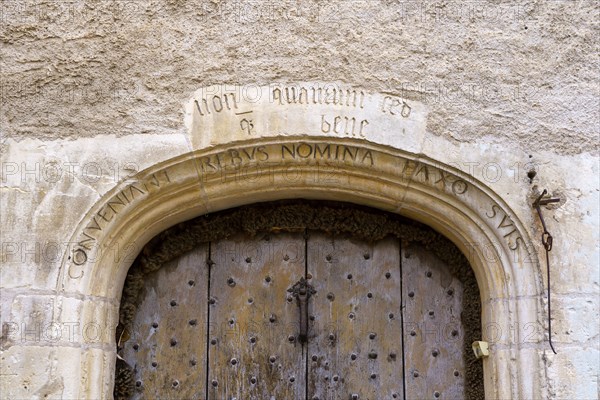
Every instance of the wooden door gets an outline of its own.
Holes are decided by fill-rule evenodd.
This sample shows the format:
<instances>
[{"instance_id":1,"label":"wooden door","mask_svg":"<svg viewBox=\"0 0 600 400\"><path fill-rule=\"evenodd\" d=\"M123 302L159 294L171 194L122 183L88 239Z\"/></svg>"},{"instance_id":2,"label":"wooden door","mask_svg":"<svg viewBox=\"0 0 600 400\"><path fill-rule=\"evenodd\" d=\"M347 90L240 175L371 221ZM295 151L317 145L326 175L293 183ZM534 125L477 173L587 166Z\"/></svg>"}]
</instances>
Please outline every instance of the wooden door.
<instances>
[{"instance_id":1,"label":"wooden door","mask_svg":"<svg viewBox=\"0 0 600 400\"><path fill-rule=\"evenodd\" d=\"M374 243L317 232L260 235L252 238L242 234L205 244L169 263L146 279L131 338L125 345L124 358L134 369L136 388L134 399L161 399L262 400L296 399L324 400L337 399L464 399L464 330L461 324L462 284L450 274L443 263L420 245L402 243L393 236ZM304 279L310 291L303 304L293 287Z\"/></svg>"},{"instance_id":2,"label":"wooden door","mask_svg":"<svg viewBox=\"0 0 600 400\"><path fill-rule=\"evenodd\" d=\"M399 240L390 238L371 244L350 239L338 239L319 233L313 233L308 240L308 270L312 277L311 281L316 291L311 301L314 324L308 345L308 351L311 358L308 368L308 399L384 399L401 398L403 391L401 300L401 278Z\"/></svg>"},{"instance_id":3,"label":"wooden door","mask_svg":"<svg viewBox=\"0 0 600 400\"><path fill-rule=\"evenodd\" d=\"M305 247L303 237L298 234L283 234L250 241L241 235L211 244L211 259L209 292L211 303L209 314L208 378L209 382L208 399L214 400L233 399L241 400L286 399L299 399L304 397L306 355L297 341L297 310L294 301L288 301L289 295L287 289L305 274Z\"/></svg>"}]
</instances>

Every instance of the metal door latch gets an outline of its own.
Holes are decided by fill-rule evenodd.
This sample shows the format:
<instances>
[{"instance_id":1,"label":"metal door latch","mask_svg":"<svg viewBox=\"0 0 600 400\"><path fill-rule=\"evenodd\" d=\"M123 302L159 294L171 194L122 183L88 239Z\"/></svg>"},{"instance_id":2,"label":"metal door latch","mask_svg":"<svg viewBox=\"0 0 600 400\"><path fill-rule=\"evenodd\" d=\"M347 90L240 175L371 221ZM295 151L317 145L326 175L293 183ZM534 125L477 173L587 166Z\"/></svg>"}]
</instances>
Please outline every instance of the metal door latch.
<instances>
[{"instance_id":1,"label":"metal door latch","mask_svg":"<svg viewBox=\"0 0 600 400\"><path fill-rule=\"evenodd\" d=\"M299 342L306 343L308 334L308 301L311 295L317 293L313 286L308 283L306 279L303 276L299 281L287 290L296 298L300 311L299 323L300 331L298 338Z\"/></svg>"}]
</instances>

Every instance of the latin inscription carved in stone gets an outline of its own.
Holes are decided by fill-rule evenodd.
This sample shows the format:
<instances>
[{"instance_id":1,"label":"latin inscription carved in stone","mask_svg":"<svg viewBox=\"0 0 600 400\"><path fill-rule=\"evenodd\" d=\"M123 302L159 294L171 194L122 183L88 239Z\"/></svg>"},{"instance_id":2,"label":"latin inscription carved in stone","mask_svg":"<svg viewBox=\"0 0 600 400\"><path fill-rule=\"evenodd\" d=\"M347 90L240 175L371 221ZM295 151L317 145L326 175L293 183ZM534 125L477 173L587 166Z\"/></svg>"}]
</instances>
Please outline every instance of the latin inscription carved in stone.
<instances>
[{"instance_id":1,"label":"latin inscription carved in stone","mask_svg":"<svg viewBox=\"0 0 600 400\"><path fill-rule=\"evenodd\" d=\"M321 115L321 131L324 133L328 133L332 132L337 134L341 134L352 137L365 137L365 127L370 123L365 119L357 123L356 118L344 116L344 117L338 115L332 118L329 118L324 115Z\"/></svg>"},{"instance_id":2,"label":"latin inscription carved in stone","mask_svg":"<svg viewBox=\"0 0 600 400\"><path fill-rule=\"evenodd\" d=\"M383 95L337 82L313 82L315 83L277 84L260 87L231 86L223 85L198 89L186 107L186 125L189 129L192 145L197 149L221 143L227 143L252 137L287 136L294 135L363 138L379 143L390 145L401 142L406 144L408 148L422 144L421 138L425 134L426 120L426 107L422 104L393 95Z\"/></svg>"},{"instance_id":3,"label":"latin inscription carved in stone","mask_svg":"<svg viewBox=\"0 0 600 400\"><path fill-rule=\"evenodd\" d=\"M487 218L495 221L495 227L507 241L509 248L514 251L518 249L522 246L525 248L526 244L510 217L496 204L493 204L490 211L486 213Z\"/></svg>"},{"instance_id":4,"label":"latin inscription carved in stone","mask_svg":"<svg viewBox=\"0 0 600 400\"><path fill-rule=\"evenodd\" d=\"M207 116L213 113L219 113L224 110L233 110L238 108L237 103L236 95L232 93L226 93L222 95L215 95L208 99L204 98L199 101L195 99L195 104L198 111L201 116Z\"/></svg>"},{"instance_id":5,"label":"latin inscription carved in stone","mask_svg":"<svg viewBox=\"0 0 600 400\"><path fill-rule=\"evenodd\" d=\"M349 162L369 166L373 166L375 162L372 150L357 146L325 143L298 142L300 143L288 143L277 145L270 149L265 146L260 146L232 149L206 156L200 157L199 163L202 172L207 173L219 171L228 168L240 167L246 164L260 164L270 162L275 165L286 160L312 160L333 162Z\"/></svg>"},{"instance_id":6,"label":"latin inscription carved in stone","mask_svg":"<svg viewBox=\"0 0 600 400\"><path fill-rule=\"evenodd\" d=\"M355 140L334 140L330 141L316 140L284 140L280 142L271 140L253 145L234 147L188 159L189 164L177 168L171 167L152 173L137 181L122 184L121 188L92 213L88 215L86 223L76 236L76 246L70 255L71 265L68 270L68 276L73 279L81 278L92 253L97 252L112 223L138 204L142 203L150 196L173 182L189 179L187 171L194 170L199 189L204 185L237 182L253 185L259 180L272 183L279 179L294 181L296 173L301 173L297 181L310 185L313 181L321 185L334 187L348 177L348 172L355 168L359 170L372 169L373 176L390 174L387 179L396 180L400 188L416 185L423 185L465 201L472 196L478 196L479 190L466 179L429 162L391 155L385 151L379 151L370 146L362 146ZM498 203L492 203L491 209L477 211L493 222L493 228L498 231L498 235L506 239L508 248L516 252L520 250L528 251L525 240L511 218ZM402 201L402 196L398 196L398 201Z\"/></svg>"},{"instance_id":7,"label":"latin inscription carved in stone","mask_svg":"<svg viewBox=\"0 0 600 400\"><path fill-rule=\"evenodd\" d=\"M411 160L404 160L401 164L400 168L402 175L408 179L417 181L441 188L442 189L449 188L454 195L464 195L469 190L469 184L464 180L457 177L434 166Z\"/></svg>"},{"instance_id":8,"label":"latin inscription carved in stone","mask_svg":"<svg viewBox=\"0 0 600 400\"><path fill-rule=\"evenodd\" d=\"M392 115L400 115L405 118L407 118L410 116L412 109L403 99L397 97L385 96L382 102L381 111L384 113L388 113Z\"/></svg>"},{"instance_id":9,"label":"latin inscription carved in stone","mask_svg":"<svg viewBox=\"0 0 600 400\"><path fill-rule=\"evenodd\" d=\"M274 87L271 92L271 97L274 102L279 105L290 104L317 104L332 105L355 108L364 108L366 94L364 90L348 89L344 89L335 84L327 84L323 86L313 85L287 85L283 87Z\"/></svg>"},{"instance_id":10,"label":"latin inscription carved in stone","mask_svg":"<svg viewBox=\"0 0 600 400\"><path fill-rule=\"evenodd\" d=\"M317 144L303 143L282 145L281 150L281 156L283 160L288 157L296 159L309 159L309 158L340 161L350 161L372 166L374 165L373 155L370 150L359 147L347 145Z\"/></svg>"},{"instance_id":11,"label":"latin inscription carved in stone","mask_svg":"<svg viewBox=\"0 0 600 400\"><path fill-rule=\"evenodd\" d=\"M137 200L147 196L159 190L166 185L171 182L168 170L163 170L153 174L144 180L128 184L105 203L95 214L91 216L86 226L82 229L78 240L77 245L72 254L73 263L77 265L83 265L88 259L87 252L93 249L96 245L100 236L104 228L114 220L124 210Z\"/></svg>"}]
</instances>

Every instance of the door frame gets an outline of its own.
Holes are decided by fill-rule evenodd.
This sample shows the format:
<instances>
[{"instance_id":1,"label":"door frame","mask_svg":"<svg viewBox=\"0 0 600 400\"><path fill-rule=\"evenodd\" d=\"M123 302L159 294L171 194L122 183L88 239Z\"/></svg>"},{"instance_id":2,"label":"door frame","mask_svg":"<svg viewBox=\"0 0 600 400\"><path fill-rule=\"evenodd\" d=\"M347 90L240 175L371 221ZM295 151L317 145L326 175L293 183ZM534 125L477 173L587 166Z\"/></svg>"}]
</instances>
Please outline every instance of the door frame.
<instances>
[{"instance_id":1,"label":"door frame","mask_svg":"<svg viewBox=\"0 0 600 400\"><path fill-rule=\"evenodd\" d=\"M546 370L543 358L545 310L543 300L544 288L540 264L527 231L517 216L499 196L477 179L439 161L363 140L325 137L287 137L255 139L230 143L188 153L157 164L124 181L103 196L82 219L70 241L73 245L64 255L57 286L58 295L83 299L79 317L101 315L107 325L116 324L121 293L128 269L143 247L151 238L177 223L205 214L258 202L297 198L344 201L396 213L428 225L451 240L467 257L474 271L481 294L483 339L491 342L491 356L483 360L486 398L544 398L546 389L540 375L531 372ZM108 334L99 343L68 343L82 348L80 361L82 371L79 398L110 398L113 386L116 351L115 338ZM236 156L245 149L257 157L247 160ZM534 332L523 337L523 328L534 323Z\"/></svg>"}]
</instances>

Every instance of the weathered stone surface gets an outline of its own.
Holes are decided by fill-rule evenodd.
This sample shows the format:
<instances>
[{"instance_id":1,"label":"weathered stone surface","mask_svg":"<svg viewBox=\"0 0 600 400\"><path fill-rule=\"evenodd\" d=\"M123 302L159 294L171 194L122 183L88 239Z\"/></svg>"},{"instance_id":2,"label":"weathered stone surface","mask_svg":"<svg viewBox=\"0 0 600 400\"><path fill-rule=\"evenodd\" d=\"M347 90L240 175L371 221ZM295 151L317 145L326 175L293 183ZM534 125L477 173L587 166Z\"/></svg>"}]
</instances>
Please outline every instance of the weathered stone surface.
<instances>
[{"instance_id":1,"label":"weathered stone surface","mask_svg":"<svg viewBox=\"0 0 600 400\"><path fill-rule=\"evenodd\" d=\"M181 105L196 88L222 82L234 84L321 80L363 85L373 91L394 93L429 104L432 109L427 125L429 132L456 142L479 140L482 136L534 152L548 150L565 154L574 154L598 149L593 130L599 117L596 96L594 44L598 6L594 1L431 3L392 1L344 1L324 2L313 0L290 2L205 0L201 2L178 0L159 2L146 0L120 3L81 1L71 3L33 1L3 3L3 101L2 123L10 137L72 138L102 134L181 134Z\"/></svg>"}]
</instances>

